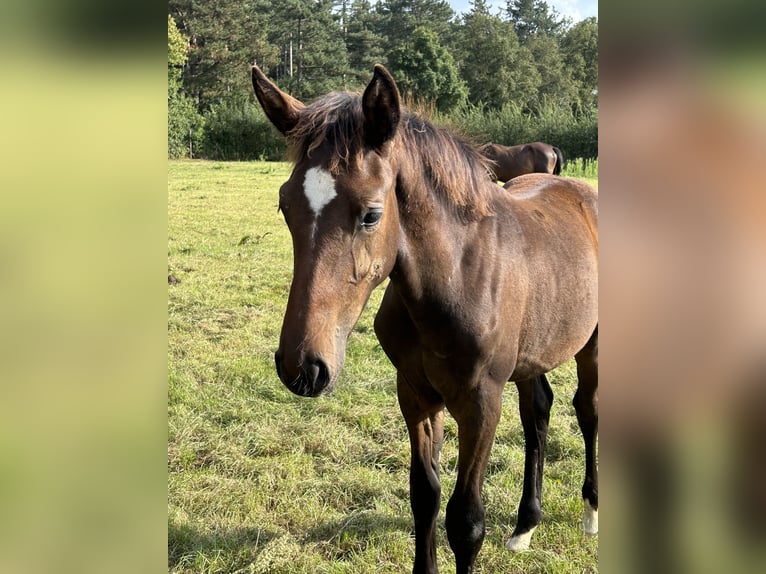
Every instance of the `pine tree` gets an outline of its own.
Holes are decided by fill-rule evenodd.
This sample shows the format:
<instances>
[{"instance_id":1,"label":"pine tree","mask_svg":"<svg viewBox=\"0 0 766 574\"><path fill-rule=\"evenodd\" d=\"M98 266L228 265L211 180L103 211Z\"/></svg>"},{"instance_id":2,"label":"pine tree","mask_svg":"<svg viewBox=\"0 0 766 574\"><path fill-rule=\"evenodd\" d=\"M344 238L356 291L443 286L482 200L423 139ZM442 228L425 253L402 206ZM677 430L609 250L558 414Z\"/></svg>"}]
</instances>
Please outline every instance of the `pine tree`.
<instances>
[{"instance_id":1,"label":"pine tree","mask_svg":"<svg viewBox=\"0 0 766 574\"><path fill-rule=\"evenodd\" d=\"M385 64L387 63L384 47L384 39L377 31L380 27L376 22L380 17L373 9L369 0L354 0L350 8L345 39L349 62L349 77L347 84L353 88L364 86L369 81L374 65L378 63Z\"/></svg>"},{"instance_id":2,"label":"pine tree","mask_svg":"<svg viewBox=\"0 0 766 574\"><path fill-rule=\"evenodd\" d=\"M267 0L254 0L243 3L220 0L170 0L169 10L190 42L189 61L184 73L184 84L188 93L193 97L200 109L206 109L216 101L233 97L240 98L250 90L247 70L255 59L261 64L273 62L276 56L275 50L267 43L266 34L270 4Z\"/></svg>"},{"instance_id":3,"label":"pine tree","mask_svg":"<svg viewBox=\"0 0 766 574\"><path fill-rule=\"evenodd\" d=\"M552 36L538 33L529 38L525 46L532 53L532 59L541 79L537 94L531 103L531 107L536 110L540 109L546 101L561 109L570 108L578 102L577 84L572 77L570 68L565 65L564 59L559 50L558 44Z\"/></svg>"},{"instance_id":4,"label":"pine tree","mask_svg":"<svg viewBox=\"0 0 766 574\"><path fill-rule=\"evenodd\" d=\"M460 65L461 75L468 87L470 101L475 104L481 103L488 108L499 108L511 102L525 106L537 92L540 82L540 77L531 61L530 51L521 48L511 24L502 20L499 16L491 15L486 0L475 0L469 13L464 16L463 24L460 28Z\"/></svg>"},{"instance_id":5,"label":"pine tree","mask_svg":"<svg viewBox=\"0 0 766 574\"><path fill-rule=\"evenodd\" d=\"M515 31L522 45L526 44L531 37L538 34L556 37L560 36L570 24L570 19L561 17L554 9L549 9L548 4L543 0L507 0L507 6L506 11L508 16L513 23Z\"/></svg>"},{"instance_id":6,"label":"pine tree","mask_svg":"<svg viewBox=\"0 0 766 574\"><path fill-rule=\"evenodd\" d=\"M451 54L440 44L436 33L422 25L414 30L410 41L402 43L389 54L389 61L392 72L397 79L397 83L405 96L417 101L433 102L439 111L448 111L463 103L467 95L467 90L459 75Z\"/></svg>"},{"instance_id":7,"label":"pine tree","mask_svg":"<svg viewBox=\"0 0 766 574\"><path fill-rule=\"evenodd\" d=\"M282 87L298 98L307 100L343 86L344 78L349 73L347 53L344 41L340 14L334 10L335 4L334 0L277 0L272 3L272 16L269 38L273 44L279 47L280 62L276 70L270 70L270 75L277 80Z\"/></svg>"},{"instance_id":8,"label":"pine tree","mask_svg":"<svg viewBox=\"0 0 766 574\"><path fill-rule=\"evenodd\" d=\"M566 33L561 42L561 51L567 67L571 72L573 79L577 82L578 98L578 104L585 109L591 109L597 107L598 74L598 23L596 18L588 18L576 24Z\"/></svg>"},{"instance_id":9,"label":"pine tree","mask_svg":"<svg viewBox=\"0 0 766 574\"><path fill-rule=\"evenodd\" d=\"M440 42L451 34L452 28L451 22L456 15L446 0L381 0L376 6L375 10L379 17L377 21L378 28L376 32L386 40L385 49L389 52L407 41L412 39L415 29L420 26L426 27L435 33Z\"/></svg>"}]
</instances>

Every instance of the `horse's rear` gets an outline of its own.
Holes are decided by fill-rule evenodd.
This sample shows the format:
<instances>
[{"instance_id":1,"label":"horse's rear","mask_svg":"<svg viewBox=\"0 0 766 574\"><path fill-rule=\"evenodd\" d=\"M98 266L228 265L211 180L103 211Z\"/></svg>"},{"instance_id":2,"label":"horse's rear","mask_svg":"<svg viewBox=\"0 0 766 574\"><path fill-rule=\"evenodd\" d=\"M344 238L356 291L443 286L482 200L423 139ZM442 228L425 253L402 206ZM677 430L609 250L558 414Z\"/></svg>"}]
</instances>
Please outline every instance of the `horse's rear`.
<instances>
[{"instance_id":1,"label":"horse's rear","mask_svg":"<svg viewBox=\"0 0 766 574\"><path fill-rule=\"evenodd\" d=\"M525 174L537 173L560 174L563 161L563 155L559 149L549 144L541 142L533 142L512 146L504 146L492 143L486 144L480 148L481 153L493 162L492 170L496 180L505 182Z\"/></svg>"}]
</instances>

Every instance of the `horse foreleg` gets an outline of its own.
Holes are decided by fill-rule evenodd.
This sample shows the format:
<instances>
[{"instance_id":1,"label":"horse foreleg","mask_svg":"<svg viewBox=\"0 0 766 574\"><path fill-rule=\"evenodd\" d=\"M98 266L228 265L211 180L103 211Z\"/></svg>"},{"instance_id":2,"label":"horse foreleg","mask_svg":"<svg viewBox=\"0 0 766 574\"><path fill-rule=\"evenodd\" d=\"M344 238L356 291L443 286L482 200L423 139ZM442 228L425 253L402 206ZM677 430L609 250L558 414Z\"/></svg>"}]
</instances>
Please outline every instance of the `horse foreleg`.
<instances>
[{"instance_id":1,"label":"horse foreleg","mask_svg":"<svg viewBox=\"0 0 766 574\"><path fill-rule=\"evenodd\" d=\"M410 500L415 526L415 558L413 574L438 574L436 555L435 525L440 505L440 494L439 463L443 439L443 404L425 403L423 398L416 394L403 375L399 373L397 381L397 391L399 403L408 428L411 450L410 477Z\"/></svg>"},{"instance_id":2,"label":"horse foreleg","mask_svg":"<svg viewBox=\"0 0 766 574\"><path fill-rule=\"evenodd\" d=\"M587 345L574 357L577 363L578 387L573 400L578 422L584 439L586 460L585 467L585 478L582 490L584 507L582 523L584 532L588 534L596 534L598 530L598 481L596 451L596 446L598 427L598 400L597 396L598 380L598 330L597 327Z\"/></svg>"},{"instance_id":3,"label":"horse foreleg","mask_svg":"<svg viewBox=\"0 0 766 574\"><path fill-rule=\"evenodd\" d=\"M503 385L488 381L484 386L473 390L468 396L460 396L446 404L458 424L459 444L458 474L455 489L448 503L446 511L446 527L448 539L455 556L457 574L470 574L485 536L485 514L481 496L481 492L495 431L500 418Z\"/></svg>"},{"instance_id":4,"label":"horse foreleg","mask_svg":"<svg viewBox=\"0 0 766 574\"><path fill-rule=\"evenodd\" d=\"M529 547L532 535L542 518L542 484L544 461L544 454L553 395L545 374L533 379L516 383L519 394L519 408L525 439L525 463L523 488L515 530L506 545L508 549L515 552L525 550Z\"/></svg>"}]
</instances>

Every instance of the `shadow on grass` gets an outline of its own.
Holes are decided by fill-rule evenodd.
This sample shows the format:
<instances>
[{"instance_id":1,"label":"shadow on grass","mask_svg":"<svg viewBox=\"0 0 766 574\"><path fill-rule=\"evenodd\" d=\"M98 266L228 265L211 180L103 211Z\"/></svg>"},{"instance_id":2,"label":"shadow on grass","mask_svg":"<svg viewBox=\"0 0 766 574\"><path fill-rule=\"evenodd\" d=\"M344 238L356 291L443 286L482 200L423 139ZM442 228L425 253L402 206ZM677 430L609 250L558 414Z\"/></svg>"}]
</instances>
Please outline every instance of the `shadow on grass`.
<instances>
[{"instance_id":1,"label":"shadow on grass","mask_svg":"<svg viewBox=\"0 0 766 574\"><path fill-rule=\"evenodd\" d=\"M253 568L255 572L269 571L271 565L280 571L284 570L280 562L300 551L304 545L314 546L325 557L335 560L341 560L361 550L374 538L383 538L389 534L402 534L411 535L412 522L409 516L398 516L380 513L373 510L361 510L341 519L326 521L300 535L292 535L277 531L254 527L203 532L193 525L182 524L172 518L168 521L168 568L170 572L197 571L206 564L217 563L214 569L232 571L247 567Z\"/></svg>"},{"instance_id":2,"label":"shadow on grass","mask_svg":"<svg viewBox=\"0 0 766 574\"><path fill-rule=\"evenodd\" d=\"M550 509L545 510L545 501L543 496L543 516L542 520L538 526L543 529L547 526L556 525L567 527L577 532L581 532L581 526L579 516L573 517L570 512ZM494 526L498 527L507 528L507 533L509 537L518 522L518 510L498 511L492 519Z\"/></svg>"},{"instance_id":3,"label":"shadow on grass","mask_svg":"<svg viewBox=\"0 0 766 574\"><path fill-rule=\"evenodd\" d=\"M411 517L385 514L372 510L360 510L344 518L327 521L307 531L303 539L308 542L331 542L336 539L354 537L364 538L396 531L411 533L413 525Z\"/></svg>"},{"instance_id":4,"label":"shadow on grass","mask_svg":"<svg viewBox=\"0 0 766 574\"><path fill-rule=\"evenodd\" d=\"M227 530L217 530L213 532L202 532L192 525L182 524L171 518L168 523L168 571L192 569L199 560L213 560L219 556L225 555L227 562L241 562L240 566L248 563L255 559L260 551L271 541L280 537L280 533L266 529L253 527L234 528Z\"/></svg>"},{"instance_id":5,"label":"shadow on grass","mask_svg":"<svg viewBox=\"0 0 766 574\"><path fill-rule=\"evenodd\" d=\"M327 521L307 531L303 539L305 543L314 544L326 558L334 561L347 559L352 556L362 553L371 545L376 546L376 540L400 536L414 536L412 529L413 525L410 516L400 516L382 513L372 510L361 510L341 519Z\"/></svg>"},{"instance_id":6,"label":"shadow on grass","mask_svg":"<svg viewBox=\"0 0 766 574\"><path fill-rule=\"evenodd\" d=\"M562 461L581 459L584 473L584 460L585 448L582 439L582 435L578 429L574 440L570 437L564 437L561 433L549 432L545 452L545 460L546 464L550 464Z\"/></svg>"}]
</instances>

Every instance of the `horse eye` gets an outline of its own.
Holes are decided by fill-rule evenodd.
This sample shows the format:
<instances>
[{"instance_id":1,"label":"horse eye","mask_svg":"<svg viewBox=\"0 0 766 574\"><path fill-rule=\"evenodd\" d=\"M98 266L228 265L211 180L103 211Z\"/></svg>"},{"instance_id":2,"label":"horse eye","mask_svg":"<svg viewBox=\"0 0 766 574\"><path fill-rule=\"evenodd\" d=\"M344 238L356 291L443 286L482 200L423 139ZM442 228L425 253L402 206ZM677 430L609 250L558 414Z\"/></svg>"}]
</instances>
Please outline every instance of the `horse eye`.
<instances>
[{"instance_id":1,"label":"horse eye","mask_svg":"<svg viewBox=\"0 0 766 574\"><path fill-rule=\"evenodd\" d=\"M363 216L362 221L362 227L372 227L376 225L380 220L382 216L382 211L378 210L370 210Z\"/></svg>"}]
</instances>

